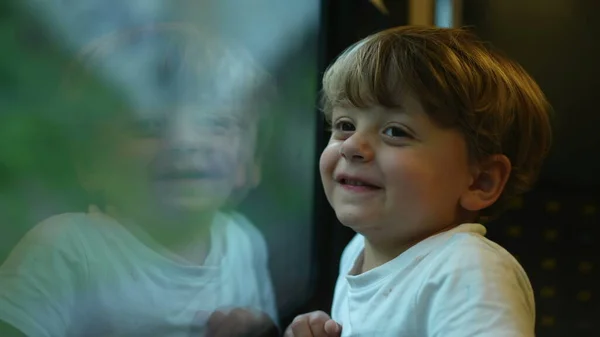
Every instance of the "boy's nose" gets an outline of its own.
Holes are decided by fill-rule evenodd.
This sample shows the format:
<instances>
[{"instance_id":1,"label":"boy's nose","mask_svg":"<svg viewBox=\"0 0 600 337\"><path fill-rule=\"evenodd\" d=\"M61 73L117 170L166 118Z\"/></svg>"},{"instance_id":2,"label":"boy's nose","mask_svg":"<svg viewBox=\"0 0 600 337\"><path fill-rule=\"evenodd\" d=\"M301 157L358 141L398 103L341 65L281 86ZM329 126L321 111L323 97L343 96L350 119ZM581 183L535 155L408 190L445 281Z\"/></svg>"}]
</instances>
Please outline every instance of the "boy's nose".
<instances>
[{"instance_id":1,"label":"boy's nose","mask_svg":"<svg viewBox=\"0 0 600 337\"><path fill-rule=\"evenodd\" d=\"M199 155L208 154L208 153L212 147L210 136L205 127L200 126L192 119L184 116L178 117L173 119L167 129L163 145L165 149L175 156L194 155Z\"/></svg>"},{"instance_id":2,"label":"boy's nose","mask_svg":"<svg viewBox=\"0 0 600 337\"><path fill-rule=\"evenodd\" d=\"M202 132L199 132L197 124L191 113L184 113L177 111L170 116L166 134L166 139L169 145L177 146L184 145L188 146L200 143L202 142L203 138Z\"/></svg>"},{"instance_id":3,"label":"boy's nose","mask_svg":"<svg viewBox=\"0 0 600 337\"><path fill-rule=\"evenodd\" d=\"M355 133L343 142L340 148L340 153L343 158L349 161L362 162L366 162L372 160L374 156L374 152L372 147L369 143L368 137L366 137L358 133Z\"/></svg>"}]
</instances>

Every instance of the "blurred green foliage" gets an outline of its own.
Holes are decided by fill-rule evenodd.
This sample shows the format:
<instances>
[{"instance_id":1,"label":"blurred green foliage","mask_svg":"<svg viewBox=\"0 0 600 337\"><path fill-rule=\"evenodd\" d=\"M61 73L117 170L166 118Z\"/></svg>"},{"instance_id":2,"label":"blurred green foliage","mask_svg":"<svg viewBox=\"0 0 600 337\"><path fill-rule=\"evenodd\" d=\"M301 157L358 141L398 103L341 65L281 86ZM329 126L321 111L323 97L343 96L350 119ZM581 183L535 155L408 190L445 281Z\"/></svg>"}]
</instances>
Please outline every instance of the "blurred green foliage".
<instances>
[{"instance_id":1,"label":"blurred green foliage","mask_svg":"<svg viewBox=\"0 0 600 337\"><path fill-rule=\"evenodd\" d=\"M47 29L26 14L11 7L9 2L3 2L0 13L0 206L2 233L0 240L0 260L20 236L33 225L32 215L39 206L29 202L36 197L28 186L34 185L36 189L60 196L67 208L75 208L84 204L85 193L79 187L74 162L87 162L96 154L92 147L99 143L94 126L113 117L110 113L123 112L123 100L89 73L74 71L75 81L66 82L68 72L74 62L74 57L47 33ZM108 147L114 145L106 143L101 145Z\"/></svg>"}]
</instances>

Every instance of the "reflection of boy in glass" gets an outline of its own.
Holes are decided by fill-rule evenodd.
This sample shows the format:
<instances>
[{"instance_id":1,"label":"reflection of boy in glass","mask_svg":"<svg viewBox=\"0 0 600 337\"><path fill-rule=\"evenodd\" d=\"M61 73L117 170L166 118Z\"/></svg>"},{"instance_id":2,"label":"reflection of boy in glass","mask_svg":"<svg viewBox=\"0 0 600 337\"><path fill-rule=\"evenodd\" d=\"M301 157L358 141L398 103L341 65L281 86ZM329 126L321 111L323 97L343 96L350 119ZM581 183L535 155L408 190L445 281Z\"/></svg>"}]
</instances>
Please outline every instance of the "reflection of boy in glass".
<instances>
[{"instance_id":1,"label":"reflection of boy in glass","mask_svg":"<svg viewBox=\"0 0 600 337\"><path fill-rule=\"evenodd\" d=\"M268 271L266 245L260 232L241 214L226 210L259 182L262 126L267 108L264 97L268 96L267 78L244 51L172 26L163 26L164 30L138 32L135 43L143 44L146 38L153 39L158 62L154 72L139 75L156 81L155 90L132 101L137 108L133 116L111 115L87 130L78 150L94 150L78 160L83 185L95 195L100 195L87 213L56 215L42 222L26 235L0 269L0 328L3 321L28 336L198 336L216 334L233 337L252 329L262 336L273 330L277 318L274 296ZM127 48L131 36L120 35L91 49L91 54ZM97 57L105 70L118 63L108 54ZM166 30L170 47L158 44ZM172 31L185 38L178 44L173 44ZM134 68L136 60L126 59Z\"/></svg>"}]
</instances>

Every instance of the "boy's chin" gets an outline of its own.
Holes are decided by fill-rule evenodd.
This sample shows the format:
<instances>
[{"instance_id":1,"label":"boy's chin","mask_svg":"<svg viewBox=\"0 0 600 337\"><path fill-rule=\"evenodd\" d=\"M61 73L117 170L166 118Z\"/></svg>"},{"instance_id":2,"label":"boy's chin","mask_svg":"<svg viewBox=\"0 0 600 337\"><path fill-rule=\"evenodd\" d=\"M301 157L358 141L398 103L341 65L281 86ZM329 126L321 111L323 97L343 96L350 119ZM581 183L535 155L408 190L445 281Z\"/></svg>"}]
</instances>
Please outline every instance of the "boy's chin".
<instances>
[{"instance_id":1,"label":"boy's chin","mask_svg":"<svg viewBox=\"0 0 600 337\"><path fill-rule=\"evenodd\" d=\"M187 197L171 197L161 202L163 210L172 213L180 213L181 215L199 213L217 212L222 207L226 200L217 200L213 198L193 197Z\"/></svg>"},{"instance_id":2,"label":"boy's chin","mask_svg":"<svg viewBox=\"0 0 600 337\"><path fill-rule=\"evenodd\" d=\"M343 225L351 228L360 227L373 222L373 214L367 209L363 207L357 207L353 205L341 205L334 208L335 212L338 219Z\"/></svg>"},{"instance_id":3,"label":"boy's chin","mask_svg":"<svg viewBox=\"0 0 600 337\"><path fill-rule=\"evenodd\" d=\"M366 211L349 208L336 210L336 214L337 218L341 224L351 229L360 234L365 235L377 233L380 233L382 229L379 219L376 215Z\"/></svg>"}]
</instances>

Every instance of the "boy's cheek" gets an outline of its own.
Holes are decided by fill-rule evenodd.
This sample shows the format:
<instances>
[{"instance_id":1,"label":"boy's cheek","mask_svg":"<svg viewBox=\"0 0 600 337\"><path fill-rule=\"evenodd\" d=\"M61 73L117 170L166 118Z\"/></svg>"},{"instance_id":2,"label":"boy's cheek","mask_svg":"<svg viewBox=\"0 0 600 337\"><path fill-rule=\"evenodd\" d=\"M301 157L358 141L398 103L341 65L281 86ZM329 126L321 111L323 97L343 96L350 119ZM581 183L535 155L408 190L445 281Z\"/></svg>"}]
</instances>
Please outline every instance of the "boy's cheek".
<instances>
[{"instance_id":1,"label":"boy's cheek","mask_svg":"<svg viewBox=\"0 0 600 337\"><path fill-rule=\"evenodd\" d=\"M330 179L333 174L333 172L338 161L340 156L341 142L331 141L323 151L320 157L319 165L322 178L328 177Z\"/></svg>"}]
</instances>

